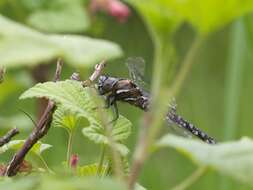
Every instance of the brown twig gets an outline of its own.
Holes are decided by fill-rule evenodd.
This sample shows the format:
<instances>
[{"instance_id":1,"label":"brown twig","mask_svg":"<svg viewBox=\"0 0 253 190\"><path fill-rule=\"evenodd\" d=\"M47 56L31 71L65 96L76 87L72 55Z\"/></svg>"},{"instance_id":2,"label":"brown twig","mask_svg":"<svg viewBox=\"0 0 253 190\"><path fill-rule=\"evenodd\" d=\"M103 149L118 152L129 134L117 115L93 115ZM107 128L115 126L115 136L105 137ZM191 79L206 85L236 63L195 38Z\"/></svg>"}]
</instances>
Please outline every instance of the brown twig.
<instances>
[{"instance_id":1,"label":"brown twig","mask_svg":"<svg viewBox=\"0 0 253 190\"><path fill-rule=\"evenodd\" d=\"M49 130L52 119L52 116L55 109L55 105L53 101L48 101L48 104L43 114L39 120L36 126L33 130L32 132L26 140L23 146L14 156L8 165L8 166L5 173L6 176L15 176L18 171L20 166L24 159L26 155L33 146L33 145L37 143L37 141L47 134L48 130ZM57 62L57 66L54 79L55 82L59 80L63 62L59 59Z\"/></svg>"},{"instance_id":2,"label":"brown twig","mask_svg":"<svg viewBox=\"0 0 253 190\"><path fill-rule=\"evenodd\" d=\"M2 83L4 79L5 69L4 68L0 68L0 85Z\"/></svg>"},{"instance_id":3,"label":"brown twig","mask_svg":"<svg viewBox=\"0 0 253 190\"><path fill-rule=\"evenodd\" d=\"M11 129L6 135L5 135L1 138L0 139L0 147L3 146L3 145L8 143L13 137L19 133L19 130L16 128Z\"/></svg>"},{"instance_id":4,"label":"brown twig","mask_svg":"<svg viewBox=\"0 0 253 190\"><path fill-rule=\"evenodd\" d=\"M101 75L102 71L104 68L106 64L106 61L104 60L102 61L98 64L95 66L95 70L91 76L90 76L88 80L83 81L83 85L84 87L86 86L90 86L92 82L93 82Z\"/></svg>"}]
</instances>

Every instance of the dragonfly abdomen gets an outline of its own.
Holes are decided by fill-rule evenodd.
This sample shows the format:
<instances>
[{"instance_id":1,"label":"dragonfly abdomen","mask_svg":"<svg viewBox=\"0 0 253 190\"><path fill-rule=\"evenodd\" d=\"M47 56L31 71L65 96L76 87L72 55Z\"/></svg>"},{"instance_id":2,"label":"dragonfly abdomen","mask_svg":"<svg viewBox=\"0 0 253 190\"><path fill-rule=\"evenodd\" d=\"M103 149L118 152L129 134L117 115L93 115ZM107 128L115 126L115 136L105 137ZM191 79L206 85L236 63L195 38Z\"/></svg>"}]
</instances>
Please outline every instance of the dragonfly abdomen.
<instances>
[{"instance_id":1,"label":"dragonfly abdomen","mask_svg":"<svg viewBox=\"0 0 253 190\"><path fill-rule=\"evenodd\" d=\"M209 136L201 130L196 127L191 123L190 123L182 118L182 117L178 115L172 111L171 111L166 115L166 119L170 122L172 121L172 122L185 129L202 140L208 143L209 144L216 144L215 140L211 137Z\"/></svg>"}]
</instances>

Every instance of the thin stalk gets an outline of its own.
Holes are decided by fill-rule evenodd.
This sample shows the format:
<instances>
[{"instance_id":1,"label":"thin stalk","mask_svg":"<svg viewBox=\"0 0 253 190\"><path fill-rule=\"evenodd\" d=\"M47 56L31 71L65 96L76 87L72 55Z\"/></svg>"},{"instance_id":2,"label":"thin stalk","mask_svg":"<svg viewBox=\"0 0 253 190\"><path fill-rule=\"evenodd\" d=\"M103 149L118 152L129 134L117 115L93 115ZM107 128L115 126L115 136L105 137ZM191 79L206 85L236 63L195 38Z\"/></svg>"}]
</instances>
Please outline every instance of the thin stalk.
<instances>
[{"instance_id":1,"label":"thin stalk","mask_svg":"<svg viewBox=\"0 0 253 190\"><path fill-rule=\"evenodd\" d=\"M70 165L71 163L70 162L72 151L73 140L73 136L74 132L72 131L70 131L69 134L68 142L67 151L67 164L70 168L71 166Z\"/></svg>"},{"instance_id":2,"label":"thin stalk","mask_svg":"<svg viewBox=\"0 0 253 190\"><path fill-rule=\"evenodd\" d=\"M183 85L183 83L185 80L194 62L194 58L197 52L198 51L202 41L203 39L201 38L203 37L198 34L195 38L191 46L184 59L182 63L182 66L175 79L175 81L172 86L170 90L171 91L170 93L173 97L177 96L178 93Z\"/></svg>"},{"instance_id":3,"label":"thin stalk","mask_svg":"<svg viewBox=\"0 0 253 190\"><path fill-rule=\"evenodd\" d=\"M203 41L203 36L197 34L185 57L182 62L181 67L179 71L174 80L174 82L171 87L165 91L165 94L162 94L164 98L161 98L156 102L158 110L154 110L154 121L152 125L150 133L149 138L152 143L154 139L155 139L158 134L161 127L161 122L162 124L164 114L166 113L168 109L166 105L167 105L167 103L171 101L172 98L177 96L180 91L187 76L190 71L192 66L194 62L194 59Z\"/></svg>"},{"instance_id":4,"label":"thin stalk","mask_svg":"<svg viewBox=\"0 0 253 190\"><path fill-rule=\"evenodd\" d=\"M103 144L101 149L101 153L99 162L97 170L97 176L99 176L102 170L102 169L104 162L105 155L106 149L106 145Z\"/></svg>"},{"instance_id":5,"label":"thin stalk","mask_svg":"<svg viewBox=\"0 0 253 190\"><path fill-rule=\"evenodd\" d=\"M241 19L233 25L231 33L231 47L229 51L228 56L227 72L225 80L225 102L224 109L225 107L224 114L224 140L228 140L235 139L237 135L238 125L238 117L241 89L242 80L243 74L243 70L245 62L244 60L246 50L244 24ZM222 175L220 185L220 189L225 190L230 189L229 183L229 179L223 176Z\"/></svg>"},{"instance_id":6,"label":"thin stalk","mask_svg":"<svg viewBox=\"0 0 253 190\"><path fill-rule=\"evenodd\" d=\"M163 47L157 44L155 56L155 67L153 75L152 88L152 94L151 111L144 114L144 117L142 125L140 129L141 130L137 145L133 157L133 163L130 172L128 183L128 189L130 190L134 189L134 186L141 170L144 162L148 155L148 149L158 135L162 121L167 109L164 105L173 97L178 93L193 63L195 55L202 41L199 35L195 39L184 60L181 68L172 87L168 91L163 98L159 97L159 93L160 93L165 80L164 76L166 68L169 63L167 63L169 58L171 58L167 56L170 55L170 47Z\"/></svg>"},{"instance_id":7,"label":"thin stalk","mask_svg":"<svg viewBox=\"0 0 253 190\"><path fill-rule=\"evenodd\" d=\"M175 187L170 190L184 190L188 188L194 184L206 171L207 168L205 167L199 167L198 169L187 178Z\"/></svg>"},{"instance_id":8,"label":"thin stalk","mask_svg":"<svg viewBox=\"0 0 253 190\"><path fill-rule=\"evenodd\" d=\"M48 165L44 159L40 154L39 157L44 167L49 173L54 174L54 172L50 169Z\"/></svg>"}]
</instances>

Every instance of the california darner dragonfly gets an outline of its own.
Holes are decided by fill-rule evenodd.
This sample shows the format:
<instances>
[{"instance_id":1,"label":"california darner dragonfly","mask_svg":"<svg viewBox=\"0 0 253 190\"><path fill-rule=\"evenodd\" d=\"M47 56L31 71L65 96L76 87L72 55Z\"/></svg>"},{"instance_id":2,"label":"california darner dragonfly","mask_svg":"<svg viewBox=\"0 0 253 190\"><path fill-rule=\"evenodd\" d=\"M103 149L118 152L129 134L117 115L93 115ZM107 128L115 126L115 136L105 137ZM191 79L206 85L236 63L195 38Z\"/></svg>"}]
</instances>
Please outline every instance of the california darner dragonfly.
<instances>
[{"instance_id":1,"label":"california darner dragonfly","mask_svg":"<svg viewBox=\"0 0 253 190\"><path fill-rule=\"evenodd\" d=\"M143 85L143 76L145 68L145 63L142 58L136 57L138 58L129 58L126 63L128 67L130 75L133 80L128 79L124 78L117 78L103 75L99 77L98 84L98 90L100 95L104 95L106 98L106 108L111 106L114 108L116 115L117 120L119 113L118 115L117 101L126 102L139 108L145 111L149 110L150 101L150 97L149 93L144 90ZM183 129L189 133L197 137L203 141L209 144L216 144L215 140L204 132L192 124L176 113L176 107L174 103L169 109L166 115L166 120L169 125L174 124Z\"/></svg>"}]
</instances>

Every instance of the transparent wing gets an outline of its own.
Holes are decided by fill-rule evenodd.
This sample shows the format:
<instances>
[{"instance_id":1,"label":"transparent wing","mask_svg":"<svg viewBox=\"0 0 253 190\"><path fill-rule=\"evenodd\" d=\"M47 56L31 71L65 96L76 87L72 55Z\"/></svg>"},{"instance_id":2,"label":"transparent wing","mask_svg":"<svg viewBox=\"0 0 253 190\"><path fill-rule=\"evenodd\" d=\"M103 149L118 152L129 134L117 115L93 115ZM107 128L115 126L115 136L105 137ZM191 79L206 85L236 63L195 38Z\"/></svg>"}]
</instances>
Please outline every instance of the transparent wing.
<instances>
[{"instance_id":1,"label":"transparent wing","mask_svg":"<svg viewBox=\"0 0 253 190\"><path fill-rule=\"evenodd\" d=\"M147 89L147 85L148 86L144 81L145 66L145 62L143 58L139 57L131 57L127 59L126 64L128 68L130 77L133 81L135 83L140 87L144 89Z\"/></svg>"},{"instance_id":2,"label":"transparent wing","mask_svg":"<svg viewBox=\"0 0 253 190\"><path fill-rule=\"evenodd\" d=\"M177 125L167 117L166 118L166 123L169 128L169 129L171 132L180 136L183 136L188 138L192 138L192 134L188 131L181 127ZM169 107L169 111L176 112L176 108L177 106L175 98L171 98L173 99L170 101Z\"/></svg>"}]
</instances>

